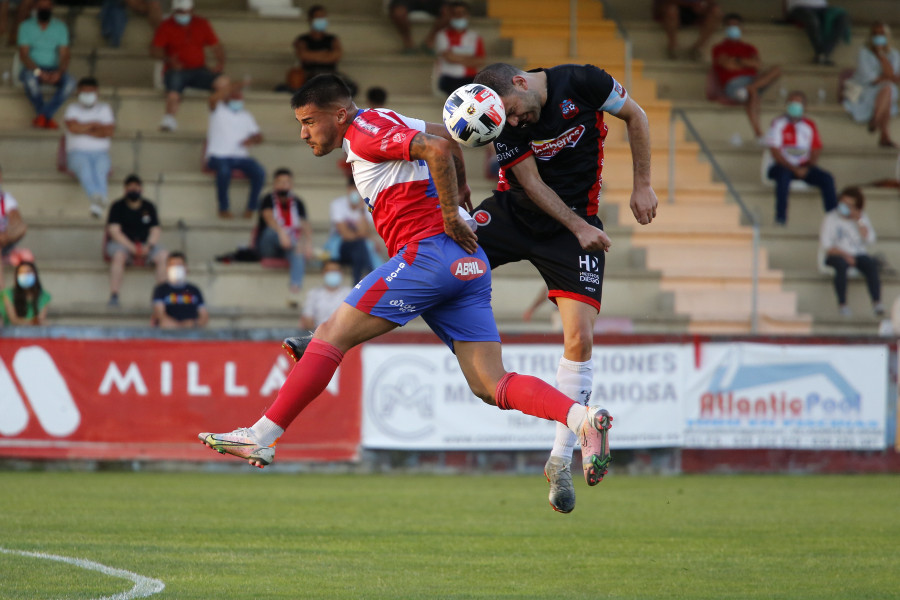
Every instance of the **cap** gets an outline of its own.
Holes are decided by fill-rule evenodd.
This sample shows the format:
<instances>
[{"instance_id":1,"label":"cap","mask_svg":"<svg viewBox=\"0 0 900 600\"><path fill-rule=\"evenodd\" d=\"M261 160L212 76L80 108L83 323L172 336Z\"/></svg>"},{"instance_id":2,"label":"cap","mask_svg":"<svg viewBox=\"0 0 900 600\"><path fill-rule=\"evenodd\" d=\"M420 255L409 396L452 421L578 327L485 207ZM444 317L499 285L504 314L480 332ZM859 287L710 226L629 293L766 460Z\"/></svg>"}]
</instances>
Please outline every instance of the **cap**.
<instances>
[{"instance_id":1,"label":"cap","mask_svg":"<svg viewBox=\"0 0 900 600\"><path fill-rule=\"evenodd\" d=\"M193 0L172 0L172 10L184 10L188 11L193 9L194 4Z\"/></svg>"}]
</instances>

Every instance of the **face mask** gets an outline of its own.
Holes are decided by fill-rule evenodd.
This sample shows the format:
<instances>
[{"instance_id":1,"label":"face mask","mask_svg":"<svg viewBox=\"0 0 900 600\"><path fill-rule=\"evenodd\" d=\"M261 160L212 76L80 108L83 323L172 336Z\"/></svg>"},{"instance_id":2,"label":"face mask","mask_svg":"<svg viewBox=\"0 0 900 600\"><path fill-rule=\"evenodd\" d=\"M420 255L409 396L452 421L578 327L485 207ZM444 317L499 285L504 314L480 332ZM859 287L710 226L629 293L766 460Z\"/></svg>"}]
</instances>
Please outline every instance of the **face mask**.
<instances>
[{"instance_id":1,"label":"face mask","mask_svg":"<svg viewBox=\"0 0 900 600\"><path fill-rule=\"evenodd\" d=\"M468 25L468 19L464 18L455 18L450 20L450 25L453 29L458 31L462 31L466 29Z\"/></svg>"},{"instance_id":2,"label":"face mask","mask_svg":"<svg viewBox=\"0 0 900 600\"><path fill-rule=\"evenodd\" d=\"M177 13L174 15L174 19L179 25L186 26L190 23L192 16L188 13Z\"/></svg>"},{"instance_id":3,"label":"face mask","mask_svg":"<svg viewBox=\"0 0 900 600\"><path fill-rule=\"evenodd\" d=\"M343 278L342 273L338 271L329 271L323 275L323 280L326 287L334 288L338 287L341 283Z\"/></svg>"},{"instance_id":4,"label":"face mask","mask_svg":"<svg viewBox=\"0 0 900 600\"><path fill-rule=\"evenodd\" d=\"M237 112L243 110L244 106L244 101L237 99L233 99L228 101L228 106L232 111Z\"/></svg>"},{"instance_id":5,"label":"face mask","mask_svg":"<svg viewBox=\"0 0 900 600\"><path fill-rule=\"evenodd\" d=\"M184 284L186 277L186 267L181 265L172 265L167 268L167 278L170 284L174 286L180 286Z\"/></svg>"},{"instance_id":6,"label":"face mask","mask_svg":"<svg viewBox=\"0 0 900 600\"><path fill-rule=\"evenodd\" d=\"M280 197L281 198L286 198L290 195L290 190L283 190L279 189L281 190L276 190L276 195Z\"/></svg>"},{"instance_id":7,"label":"face mask","mask_svg":"<svg viewBox=\"0 0 900 600\"><path fill-rule=\"evenodd\" d=\"M98 96L96 92L82 92L78 94L78 99L81 104L88 107L93 106L96 102Z\"/></svg>"},{"instance_id":8,"label":"face mask","mask_svg":"<svg viewBox=\"0 0 900 600\"><path fill-rule=\"evenodd\" d=\"M837 205L837 209L839 214L844 217L849 217L851 214L851 208L846 204L841 202Z\"/></svg>"},{"instance_id":9,"label":"face mask","mask_svg":"<svg viewBox=\"0 0 900 600\"><path fill-rule=\"evenodd\" d=\"M887 46L887 36L879 34L872 36L871 41L874 46Z\"/></svg>"},{"instance_id":10,"label":"face mask","mask_svg":"<svg viewBox=\"0 0 900 600\"><path fill-rule=\"evenodd\" d=\"M34 286L36 279L36 275L32 272L25 272L17 275L17 280L18 284L21 288L28 289Z\"/></svg>"},{"instance_id":11,"label":"face mask","mask_svg":"<svg viewBox=\"0 0 900 600\"><path fill-rule=\"evenodd\" d=\"M358 204L360 202L361 198L358 192L356 191L351 191L348 196L348 200L350 204L354 206Z\"/></svg>"},{"instance_id":12,"label":"face mask","mask_svg":"<svg viewBox=\"0 0 900 600\"><path fill-rule=\"evenodd\" d=\"M128 200L135 201L140 199L141 197L141 192L139 191L134 190L130 190L126 192L125 196Z\"/></svg>"},{"instance_id":13,"label":"face mask","mask_svg":"<svg viewBox=\"0 0 900 600\"><path fill-rule=\"evenodd\" d=\"M741 37L741 28L736 25L732 25L727 27L726 26L725 35L728 39L735 40L739 40Z\"/></svg>"},{"instance_id":14,"label":"face mask","mask_svg":"<svg viewBox=\"0 0 900 600\"><path fill-rule=\"evenodd\" d=\"M36 11L36 15L39 22L47 22L51 19L52 15L52 10L48 9L42 9Z\"/></svg>"},{"instance_id":15,"label":"face mask","mask_svg":"<svg viewBox=\"0 0 900 600\"><path fill-rule=\"evenodd\" d=\"M316 18L311 21L311 29L318 32L322 32L326 30L328 26L328 22L327 18Z\"/></svg>"},{"instance_id":16,"label":"face mask","mask_svg":"<svg viewBox=\"0 0 900 600\"><path fill-rule=\"evenodd\" d=\"M803 103L794 101L788 103L786 107L786 111L789 117L794 118L801 118L804 112L804 108Z\"/></svg>"}]
</instances>

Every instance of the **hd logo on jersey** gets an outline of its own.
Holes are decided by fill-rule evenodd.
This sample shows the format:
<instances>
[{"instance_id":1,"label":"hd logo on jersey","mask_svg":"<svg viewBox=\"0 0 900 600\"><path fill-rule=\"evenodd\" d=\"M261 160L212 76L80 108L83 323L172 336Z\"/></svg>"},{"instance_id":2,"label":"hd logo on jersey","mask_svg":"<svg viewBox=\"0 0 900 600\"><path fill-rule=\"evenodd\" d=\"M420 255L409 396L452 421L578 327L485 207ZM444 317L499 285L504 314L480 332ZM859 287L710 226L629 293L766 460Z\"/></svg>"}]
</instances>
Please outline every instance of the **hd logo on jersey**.
<instances>
[{"instance_id":1,"label":"hd logo on jersey","mask_svg":"<svg viewBox=\"0 0 900 600\"><path fill-rule=\"evenodd\" d=\"M532 149L537 160L549 160L562 150L568 147L574 148L582 136L585 130L585 125L579 125L568 130L558 137L550 140L536 140L531 142Z\"/></svg>"},{"instance_id":2,"label":"hd logo on jersey","mask_svg":"<svg viewBox=\"0 0 900 600\"><path fill-rule=\"evenodd\" d=\"M473 257L465 257L457 260L450 265L451 274L458 279L465 281L472 280L480 277L488 272L487 265L480 259Z\"/></svg>"},{"instance_id":3,"label":"hd logo on jersey","mask_svg":"<svg viewBox=\"0 0 900 600\"><path fill-rule=\"evenodd\" d=\"M571 99L565 99L560 105L561 112L564 119L570 119L576 116L579 112L578 108Z\"/></svg>"},{"instance_id":4,"label":"hd logo on jersey","mask_svg":"<svg viewBox=\"0 0 900 600\"><path fill-rule=\"evenodd\" d=\"M579 257L579 267L581 270L579 278L580 282L589 284L600 285L600 276L601 268L600 261L597 257L589 255L583 255Z\"/></svg>"}]
</instances>

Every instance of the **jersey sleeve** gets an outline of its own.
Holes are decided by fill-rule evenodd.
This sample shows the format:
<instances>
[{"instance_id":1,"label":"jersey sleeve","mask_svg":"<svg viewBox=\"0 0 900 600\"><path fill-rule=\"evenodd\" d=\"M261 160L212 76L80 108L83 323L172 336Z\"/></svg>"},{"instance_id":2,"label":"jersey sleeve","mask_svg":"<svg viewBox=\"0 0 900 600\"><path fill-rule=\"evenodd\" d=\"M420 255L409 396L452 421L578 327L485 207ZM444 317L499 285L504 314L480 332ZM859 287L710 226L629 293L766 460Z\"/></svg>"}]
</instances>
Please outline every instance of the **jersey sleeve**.
<instances>
[{"instance_id":1,"label":"jersey sleeve","mask_svg":"<svg viewBox=\"0 0 900 600\"><path fill-rule=\"evenodd\" d=\"M198 300L197 308L205 308L205 303L203 295L199 288L192 286L196 296Z\"/></svg>"},{"instance_id":2,"label":"jersey sleeve","mask_svg":"<svg viewBox=\"0 0 900 600\"><path fill-rule=\"evenodd\" d=\"M107 225L112 224L122 224L121 203L117 202L112 205L108 214Z\"/></svg>"},{"instance_id":3,"label":"jersey sleeve","mask_svg":"<svg viewBox=\"0 0 900 600\"><path fill-rule=\"evenodd\" d=\"M819 133L817 127L812 120L808 121L810 127L812 131L812 135L811 150L819 150L823 147Z\"/></svg>"},{"instance_id":4,"label":"jersey sleeve","mask_svg":"<svg viewBox=\"0 0 900 600\"><path fill-rule=\"evenodd\" d=\"M440 55L449 49L450 46L448 37L445 30L440 30L435 37L434 46L434 50L435 54Z\"/></svg>"},{"instance_id":5,"label":"jersey sleeve","mask_svg":"<svg viewBox=\"0 0 900 600\"><path fill-rule=\"evenodd\" d=\"M592 65L587 65L576 71L572 81L573 86L588 103L597 109L614 115L618 113L624 105L628 97L627 92L623 86L605 71Z\"/></svg>"},{"instance_id":6,"label":"jersey sleeve","mask_svg":"<svg viewBox=\"0 0 900 600\"><path fill-rule=\"evenodd\" d=\"M297 211L298 215L301 219L306 219L307 217L305 205L302 199L296 198L295 202L296 202Z\"/></svg>"},{"instance_id":7,"label":"jersey sleeve","mask_svg":"<svg viewBox=\"0 0 900 600\"><path fill-rule=\"evenodd\" d=\"M499 165L503 169L508 169L527 157L532 155L533 153L528 137L518 129L505 126L499 137L494 142L494 147Z\"/></svg>"},{"instance_id":8,"label":"jersey sleeve","mask_svg":"<svg viewBox=\"0 0 900 600\"><path fill-rule=\"evenodd\" d=\"M150 220L149 227L159 226L160 224L158 218L157 212L155 207L152 203L148 203L149 207Z\"/></svg>"},{"instance_id":9,"label":"jersey sleeve","mask_svg":"<svg viewBox=\"0 0 900 600\"><path fill-rule=\"evenodd\" d=\"M3 192L4 209L7 213L14 210L18 210L19 206L15 198L11 194Z\"/></svg>"},{"instance_id":10,"label":"jersey sleeve","mask_svg":"<svg viewBox=\"0 0 900 600\"><path fill-rule=\"evenodd\" d=\"M115 119L114 114L109 104L103 104L101 108L100 115L100 123L110 125L115 123Z\"/></svg>"},{"instance_id":11,"label":"jersey sleeve","mask_svg":"<svg viewBox=\"0 0 900 600\"><path fill-rule=\"evenodd\" d=\"M773 121L765 136L765 145L770 148L781 148L782 144L781 127L782 120L776 117Z\"/></svg>"},{"instance_id":12,"label":"jersey sleeve","mask_svg":"<svg viewBox=\"0 0 900 600\"><path fill-rule=\"evenodd\" d=\"M352 151L362 159L372 162L384 162L394 160L410 160L410 146L413 139L418 133L425 130L425 121L403 117L391 111L377 111L366 111L355 118L353 126L347 136ZM368 117L369 112L378 113Z\"/></svg>"}]
</instances>

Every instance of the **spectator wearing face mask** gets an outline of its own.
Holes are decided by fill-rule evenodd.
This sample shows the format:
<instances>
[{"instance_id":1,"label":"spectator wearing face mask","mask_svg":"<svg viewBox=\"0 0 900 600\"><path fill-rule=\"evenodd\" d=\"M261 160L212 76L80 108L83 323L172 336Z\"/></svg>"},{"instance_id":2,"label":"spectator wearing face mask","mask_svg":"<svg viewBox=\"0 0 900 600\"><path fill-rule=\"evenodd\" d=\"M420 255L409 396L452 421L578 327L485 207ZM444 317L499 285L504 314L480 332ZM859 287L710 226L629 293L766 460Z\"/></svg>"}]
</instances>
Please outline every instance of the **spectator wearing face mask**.
<instances>
[{"instance_id":1,"label":"spectator wearing face mask","mask_svg":"<svg viewBox=\"0 0 900 600\"><path fill-rule=\"evenodd\" d=\"M332 259L351 267L353 274L352 285L356 284L375 267L372 255L370 238L375 231L370 212L360 196L351 177L348 181L347 194L333 200L330 207L332 230L331 236L326 244L326 249L331 255Z\"/></svg>"},{"instance_id":2,"label":"spectator wearing face mask","mask_svg":"<svg viewBox=\"0 0 900 600\"><path fill-rule=\"evenodd\" d=\"M879 133L878 145L882 147L897 148L898 146L890 137L890 119L898 114L898 84L900 84L900 52L890 44L890 30L886 24L878 22L871 27L869 42L859 50L856 70L851 79L847 82L844 93L843 105L856 122L867 122L869 131Z\"/></svg>"},{"instance_id":3,"label":"spectator wearing face mask","mask_svg":"<svg viewBox=\"0 0 900 600\"><path fill-rule=\"evenodd\" d=\"M342 46L339 37L326 31L329 24L325 7L321 5L316 5L309 8L308 15L310 31L297 37L294 42L295 54L303 69L306 79L325 73L336 73L343 54Z\"/></svg>"},{"instance_id":4,"label":"spectator wearing face mask","mask_svg":"<svg viewBox=\"0 0 900 600\"><path fill-rule=\"evenodd\" d=\"M233 171L237 169L245 174L250 184L250 190L243 218L251 218L257 209L259 196L265 181L265 170L249 153L249 147L262 143L263 139L260 129L253 115L245 109L241 84L235 84L211 95L209 101L210 114L208 124L206 158L208 167L215 172L219 217L227 219L234 218L229 209L229 189Z\"/></svg>"},{"instance_id":5,"label":"spectator wearing face mask","mask_svg":"<svg viewBox=\"0 0 900 600\"><path fill-rule=\"evenodd\" d=\"M77 102L70 103L63 115L66 129L66 146L67 166L76 176L90 200L90 209L93 216L98 218L102 216L108 199L107 179L111 166L110 155L111 139L115 129L115 121L111 107L107 103L98 101L98 81L92 77L86 77L79 81L77 89Z\"/></svg>"},{"instance_id":6,"label":"spectator wearing face mask","mask_svg":"<svg viewBox=\"0 0 900 600\"><path fill-rule=\"evenodd\" d=\"M263 258L285 258L289 261L290 271L289 304L293 305L299 303L298 297L304 278L306 261L313 257L312 238L312 231L307 218L305 206L302 200L293 193L293 175L289 169L281 168L275 171L273 179L273 191L262 199L259 214L256 245L258 254Z\"/></svg>"},{"instance_id":7,"label":"spectator wearing face mask","mask_svg":"<svg viewBox=\"0 0 900 600\"><path fill-rule=\"evenodd\" d=\"M823 146L815 122L805 115L806 99L804 92L794 91L788 95L785 114L774 119L765 139L775 163L768 169L767 177L775 181L776 208L775 225L785 225L787 221L788 198L791 180L801 180L820 189L824 208L826 213L836 207L837 201L834 180L832 174L816 166Z\"/></svg>"},{"instance_id":8,"label":"spectator wearing face mask","mask_svg":"<svg viewBox=\"0 0 900 600\"><path fill-rule=\"evenodd\" d=\"M2 294L3 315L2 316L4 325L46 325L47 309L52 297L43 289L40 280L36 266L33 262L23 261L15 268L15 281L13 287L4 290Z\"/></svg>"},{"instance_id":9,"label":"spectator wearing face mask","mask_svg":"<svg viewBox=\"0 0 900 600\"><path fill-rule=\"evenodd\" d=\"M323 266L323 285L312 289L308 292L303 308L300 324L300 328L312 331L331 316L351 291L351 286L346 284L341 264L335 261L327 261Z\"/></svg>"},{"instance_id":10,"label":"spectator wearing face mask","mask_svg":"<svg viewBox=\"0 0 900 600\"><path fill-rule=\"evenodd\" d=\"M454 1L449 3L450 18L449 27L440 30L435 36L435 50L439 75L438 88L448 95L461 86L472 82L482 64L485 53L483 41L480 35L469 27L469 8L466 2Z\"/></svg>"},{"instance_id":11,"label":"spectator wearing face mask","mask_svg":"<svg viewBox=\"0 0 900 600\"><path fill-rule=\"evenodd\" d=\"M155 287L153 294L153 322L162 329L189 329L206 327L209 319L208 311L205 306L202 294L198 288L187 280L186 256L180 252L172 252L167 258L166 280Z\"/></svg>"}]
</instances>

